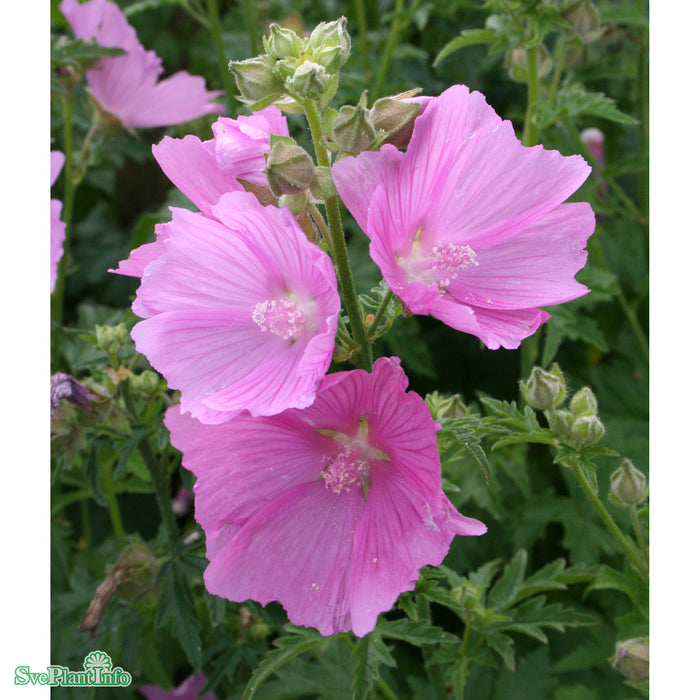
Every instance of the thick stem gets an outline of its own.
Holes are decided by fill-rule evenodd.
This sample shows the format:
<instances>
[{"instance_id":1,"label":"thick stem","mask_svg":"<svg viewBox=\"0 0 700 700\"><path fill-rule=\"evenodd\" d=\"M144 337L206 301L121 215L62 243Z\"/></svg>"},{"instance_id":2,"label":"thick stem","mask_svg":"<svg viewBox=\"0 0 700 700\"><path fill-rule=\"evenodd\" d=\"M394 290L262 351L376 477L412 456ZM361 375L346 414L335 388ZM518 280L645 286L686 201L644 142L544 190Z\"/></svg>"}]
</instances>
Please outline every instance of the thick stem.
<instances>
[{"instance_id":1,"label":"thick stem","mask_svg":"<svg viewBox=\"0 0 700 700\"><path fill-rule=\"evenodd\" d=\"M335 195L325 200L325 205L333 251L334 260L346 310L347 311L353 338L359 345L357 352L357 365L370 372L372 363L371 349L368 342L363 318L352 275L343 229L338 195ZM314 146L317 161L320 166L330 167L330 158L328 152L323 143L323 135L320 116L316 104L310 100L305 100L304 106Z\"/></svg>"},{"instance_id":2,"label":"thick stem","mask_svg":"<svg viewBox=\"0 0 700 700\"><path fill-rule=\"evenodd\" d=\"M367 37L367 15L364 0L354 0L354 8L358 26L360 41L360 46L363 62L363 67L366 81L369 70L369 49Z\"/></svg>"},{"instance_id":3,"label":"thick stem","mask_svg":"<svg viewBox=\"0 0 700 700\"><path fill-rule=\"evenodd\" d=\"M577 459L570 465L576 478L608 529L613 536L619 543L627 555L630 562L646 580L649 576L648 566L643 560L639 554L619 528L603 504L589 481L586 477Z\"/></svg>"},{"instance_id":4,"label":"thick stem","mask_svg":"<svg viewBox=\"0 0 700 700\"><path fill-rule=\"evenodd\" d=\"M113 466L113 462L108 462L102 468L102 494L106 501L109 515L115 536L120 545L126 542L126 536L115 492L112 472Z\"/></svg>"},{"instance_id":5,"label":"thick stem","mask_svg":"<svg viewBox=\"0 0 700 700\"><path fill-rule=\"evenodd\" d=\"M243 0L243 6L244 10L246 27L249 39L251 51L251 55L255 56L259 54L261 49L260 41L258 35L257 25L255 11L255 3L251 0Z\"/></svg>"},{"instance_id":6,"label":"thick stem","mask_svg":"<svg viewBox=\"0 0 700 700\"><path fill-rule=\"evenodd\" d=\"M207 5L210 21L210 29L214 42L219 65L219 69L223 86L227 96L229 112L233 112L236 104L234 83L233 76L229 70L224 45L222 28L216 0L207 0Z\"/></svg>"},{"instance_id":7,"label":"thick stem","mask_svg":"<svg viewBox=\"0 0 700 700\"><path fill-rule=\"evenodd\" d=\"M436 664L430 664L432 656L432 649L426 646L421 647L428 678L432 689L434 700L447 700L447 685L441 667ZM429 625L432 621L430 607L430 602L425 596L419 595L416 598L418 615L419 619L424 619Z\"/></svg>"}]
</instances>

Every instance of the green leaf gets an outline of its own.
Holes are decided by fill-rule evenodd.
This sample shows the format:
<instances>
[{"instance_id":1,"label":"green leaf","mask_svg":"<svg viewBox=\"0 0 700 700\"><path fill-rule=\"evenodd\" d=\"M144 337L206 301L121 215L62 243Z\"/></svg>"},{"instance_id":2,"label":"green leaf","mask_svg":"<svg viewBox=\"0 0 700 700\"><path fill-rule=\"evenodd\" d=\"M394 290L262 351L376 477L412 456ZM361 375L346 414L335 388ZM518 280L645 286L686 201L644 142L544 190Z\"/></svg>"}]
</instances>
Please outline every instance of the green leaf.
<instances>
[{"instance_id":1,"label":"green leaf","mask_svg":"<svg viewBox=\"0 0 700 700\"><path fill-rule=\"evenodd\" d=\"M542 366L548 366L554 359L561 343L565 340L582 341L589 343L605 354L610 350L608 344L596 321L580 313L576 314L562 306L546 308L553 318L546 324L546 337L541 359Z\"/></svg>"},{"instance_id":2,"label":"green leaf","mask_svg":"<svg viewBox=\"0 0 700 700\"><path fill-rule=\"evenodd\" d=\"M393 667L397 666L390 651L381 639L379 631L376 629L358 640L353 655L355 662L353 677L353 700L365 700L372 689L375 681L379 676L379 662Z\"/></svg>"},{"instance_id":3,"label":"green leaf","mask_svg":"<svg viewBox=\"0 0 700 700\"><path fill-rule=\"evenodd\" d=\"M119 450L118 455L118 460L114 472L114 479L118 479L122 474L129 460L131 454L143 437L153 432L153 426L138 426L133 428L132 434L125 442Z\"/></svg>"},{"instance_id":4,"label":"green leaf","mask_svg":"<svg viewBox=\"0 0 700 700\"><path fill-rule=\"evenodd\" d=\"M459 36L448 42L440 51L433 62L434 67L438 65L443 59L460 49L470 45L491 43L496 40L497 34L494 30L486 28L484 29L471 29L462 31Z\"/></svg>"},{"instance_id":5,"label":"green leaf","mask_svg":"<svg viewBox=\"0 0 700 700\"><path fill-rule=\"evenodd\" d=\"M459 638L449 633L445 632L442 628L431 625L425 620L411 620L404 618L392 621L380 620L376 629L382 637L404 641L416 646L420 646L428 644L447 643L451 644L460 642Z\"/></svg>"},{"instance_id":6,"label":"green leaf","mask_svg":"<svg viewBox=\"0 0 700 700\"><path fill-rule=\"evenodd\" d=\"M466 450L471 454L478 464L481 470L484 479L488 484L491 474L490 465L487 457L481 445L474 423L479 421L479 417L475 416L474 417L461 419L451 419L442 421L442 432L451 436Z\"/></svg>"},{"instance_id":7,"label":"green leaf","mask_svg":"<svg viewBox=\"0 0 700 700\"><path fill-rule=\"evenodd\" d=\"M277 638L273 643L277 648L268 652L259 665L253 672L242 696L242 700L252 700L259 686L267 677L296 656L319 646L327 640L314 629L300 628L288 624L284 628L289 634Z\"/></svg>"},{"instance_id":8,"label":"green leaf","mask_svg":"<svg viewBox=\"0 0 700 700\"><path fill-rule=\"evenodd\" d=\"M174 561L166 561L161 570L161 590L158 602L158 608L155 625L159 628L169 624L171 632L180 644L194 670L201 668L202 660L202 648L199 630L199 625L193 600L183 572Z\"/></svg>"},{"instance_id":9,"label":"green leaf","mask_svg":"<svg viewBox=\"0 0 700 700\"><path fill-rule=\"evenodd\" d=\"M508 670L515 671L515 660L513 648L514 643L512 638L499 632L489 631L485 638L486 644L498 654L503 660Z\"/></svg>"},{"instance_id":10,"label":"green leaf","mask_svg":"<svg viewBox=\"0 0 700 700\"><path fill-rule=\"evenodd\" d=\"M648 615L649 605L649 589L647 585L635 571L630 568L624 573L618 571L606 565L602 565L599 570L594 580L587 588L585 595L594 590L614 589L623 593L630 599L639 610Z\"/></svg>"},{"instance_id":11,"label":"green leaf","mask_svg":"<svg viewBox=\"0 0 700 700\"><path fill-rule=\"evenodd\" d=\"M527 553L524 549L520 549L511 561L505 568L503 574L490 591L488 598L488 606L500 611L507 610L516 599L520 587L523 582L527 563Z\"/></svg>"},{"instance_id":12,"label":"green leaf","mask_svg":"<svg viewBox=\"0 0 700 700\"><path fill-rule=\"evenodd\" d=\"M70 66L80 70L86 69L94 62L104 58L115 57L126 53L122 48L109 48L97 45L93 39L86 41L78 39L71 39L66 36L61 36L53 39L51 50L51 61L52 67L63 66Z\"/></svg>"},{"instance_id":13,"label":"green leaf","mask_svg":"<svg viewBox=\"0 0 700 700\"><path fill-rule=\"evenodd\" d=\"M623 124L638 124L637 120L625 114L618 109L613 99L600 92L587 92L582 84L576 83L559 89L552 103L541 100L532 104L533 121L539 128L544 130L559 120L567 118L575 118L579 116L592 116Z\"/></svg>"},{"instance_id":14,"label":"green leaf","mask_svg":"<svg viewBox=\"0 0 700 700\"><path fill-rule=\"evenodd\" d=\"M100 484L101 478L99 460L99 450L104 441L93 438L90 442L86 463L86 470L90 487L95 501L101 506L106 507L107 504L102 494Z\"/></svg>"}]
</instances>

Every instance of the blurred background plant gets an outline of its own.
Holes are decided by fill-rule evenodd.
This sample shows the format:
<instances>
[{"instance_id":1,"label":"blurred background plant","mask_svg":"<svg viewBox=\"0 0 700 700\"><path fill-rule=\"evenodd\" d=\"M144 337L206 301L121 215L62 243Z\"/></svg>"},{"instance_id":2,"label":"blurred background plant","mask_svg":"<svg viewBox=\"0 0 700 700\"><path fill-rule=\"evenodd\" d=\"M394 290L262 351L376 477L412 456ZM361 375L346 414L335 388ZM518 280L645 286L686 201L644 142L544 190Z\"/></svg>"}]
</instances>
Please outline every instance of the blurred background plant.
<instances>
[{"instance_id":1,"label":"blurred background plant","mask_svg":"<svg viewBox=\"0 0 700 700\"><path fill-rule=\"evenodd\" d=\"M591 202L598 218L586 267L577 277L592 293L551 310L552 320L517 351L487 351L477 339L457 332L426 316L405 318L394 308L391 331L377 340L377 354L399 354L413 389L425 397L444 429L439 433L445 488L455 504L489 525L487 537L456 539L443 566L424 571L415 593L406 593L372 633L360 641L347 634L328 639L289 624L278 605L234 604L208 594L203 587L204 542L186 497L193 485L161 421L165 408L178 400L134 348L128 332L137 319L129 309L137 281L107 273L136 246L153 239L154 225L169 218L168 206L193 207L162 174L149 149L165 135L210 138L214 114L168 128L91 130L90 107L79 82L81 70L105 51L75 43L56 2L52 0L52 150L73 151L73 182L64 168L52 193L63 201L71 188L71 232L60 315L54 316L52 370L66 376L52 393L52 663L80 669L86 653L99 648L135 677L132 686L109 696L137 697L140 684L172 688L202 670L219 698L423 698L613 700L644 696L648 687L648 11L647 2L570 0L303 1L148 0L118 3L144 45L161 56L167 75L181 69L206 77L208 89L223 91L228 117L249 112L233 98L235 87L226 62L258 55L271 21L303 35L322 22L346 15L353 46L332 105L357 105L366 89L370 100L420 87L432 96L458 82L482 92L500 116L511 120L524 143L584 155L594 171L574 198ZM378 305L379 270L369 258L367 240L348 214L343 218L355 281L368 312ZM310 153L313 147L301 115L288 115L292 137ZM65 142L65 99L72 100L73 144ZM84 690L57 689L56 697L83 696ZM432 610L432 625L419 612L428 603Z\"/></svg>"}]
</instances>

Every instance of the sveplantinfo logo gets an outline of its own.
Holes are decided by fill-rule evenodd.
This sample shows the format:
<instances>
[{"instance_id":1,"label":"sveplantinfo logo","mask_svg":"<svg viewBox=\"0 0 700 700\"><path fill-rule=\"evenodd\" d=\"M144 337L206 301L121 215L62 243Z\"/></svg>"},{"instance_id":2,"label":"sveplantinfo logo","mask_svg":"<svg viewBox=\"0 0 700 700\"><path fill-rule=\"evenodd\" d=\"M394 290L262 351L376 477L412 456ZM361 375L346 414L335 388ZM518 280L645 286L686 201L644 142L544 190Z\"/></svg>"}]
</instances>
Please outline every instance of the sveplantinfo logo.
<instances>
[{"instance_id":1,"label":"sveplantinfo logo","mask_svg":"<svg viewBox=\"0 0 700 700\"><path fill-rule=\"evenodd\" d=\"M65 666L48 666L46 671L32 672L28 666L19 666L15 668L14 685L30 685L69 686L76 687L80 686L95 687L99 686L126 687L132 682L132 675L120 667L113 668L112 660L109 655L101 651L92 651L85 658L83 664L83 671L71 671Z\"/></svg>"}]
</instances>

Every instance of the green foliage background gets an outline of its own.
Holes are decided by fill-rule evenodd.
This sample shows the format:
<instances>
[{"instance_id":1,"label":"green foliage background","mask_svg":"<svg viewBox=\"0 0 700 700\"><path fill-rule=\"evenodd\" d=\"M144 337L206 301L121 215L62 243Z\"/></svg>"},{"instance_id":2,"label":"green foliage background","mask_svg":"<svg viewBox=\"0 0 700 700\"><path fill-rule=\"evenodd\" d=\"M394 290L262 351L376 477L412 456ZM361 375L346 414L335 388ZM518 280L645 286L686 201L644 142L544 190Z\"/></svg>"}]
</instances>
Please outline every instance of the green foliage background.
<instances>
[{"instance_id":1,"label":"green foliage background","mask_svg":"<svg viewBox=\"0 0 700 700\"><path fill-rule=\"evenodd\" d=\"M608 663L617 640L648 634L648 588L631 569L569 470L554 462L552 445L532 444L532 427L519 429L517 408L480 401L519 402L518 381L527 362L523 351L488 351L474 337L461 334L429 317L400 319L378 343L377 354L399 354L415 392L460 393L474 416L491 415L508 434L525 436L491 452L499 433L476 421L473 444L482 444L491 466L487 484L473 452L455 447L445 471L447 492L460 510L489 524L485 538L457 538L443 566L423 573L415 595L406 593L373 633L359 642L344 634L327 641L312 631L289 627L281 607L228 603L205 592L201 575L205 565L203 541L187 539L198 528L191 513L179 518L176 554L162 524L141 446L146 440L169 476L170 493L193 484L158 417L164 406L146 396L134 398L128 422L105 434L96 415L93 424L72 407L62 405L65 433L54 437L52 471L52 662L79 670L88 651L102 649L135 677L131 689L95 691L94 697L137 697L140 684L176 685L196 669L203 669L219 698L295 698L433 698L426 656L444 669L453 696L479 700L585 700L641 697ZM567 377L570 395L585 385L592 387L606 432L603 444L648 475L648 354L643 341L648 329L648 10L646 2L600 0L601 34L567 62L551 101L544 100L534 112L541 143L564 154L581 153L580 130L594 125L605 133L605 168L593 174L573 198L591 202L597 214L597 229L589 244L589 263L577 278L591 288L590 295L550 311L553 317L527 352L545 367L555 360ZM333 104L356 104L364 88L374 97L420 87L431 96L458 82L484 93L489 103L521 133L528 96L527 85L510 79L503 61L508 42L541 42L553 53L561 25L553 4L531 0L365 2L271 0L252 4L255 37L263 36L271 20L307 32L319 22L346 16L354 48ZM128 309L138 281L107 273L134 247L152 239L154 223L169 220L168 205L192 207L162 174L149 149L165 135L211 137L211 116L172 128L109 136L92 154L88 171L77 192L61 340L52 368L112 386L119 398L119 382L108 372L123 364L136 374L148 368L128 340L112 358L97 345L95 326L137 321ZM211 36L176 0L119 1L143 44L161 56L168 75L182 68L206 77L209 89L224 89ZM137 590L114 596L92 635L78 630L82 617L125 543L115 539L104 493L115 489L125 531L147 546L148 557L158 561L158 573ZM245 3L219 0L226 57L240 60L253 54ZM358 291L368 295L381 275L368 256L366 239L348 215L344 221ZM451 53L442 50L466 31L483 30L490 15L530 17L534 36L495 32L485 44L472 33ZM619 456L596 456L597 482L604 500ZM52 149L62 149L60 99L52 100ZM290 130L302 145L310 144L303 119L290 115ZM420 620L415 610L422 597L432 602L432 625ZM57 34L71 33L52 0L52 30ZM632 534L628 511L608 506L623 531ZM462 636L466 622L481 640L472 650ZM55 697L87 697L94 691L59 689ZM88 129L85 112L76 112L76 131ZM363 38L358 10L367 12ZM641 509L642 527L647 528L648 513ZM240 104L228 116L247 112ZM53 192L62 192L64 174Z\"/></svg>"}]
</instances>

